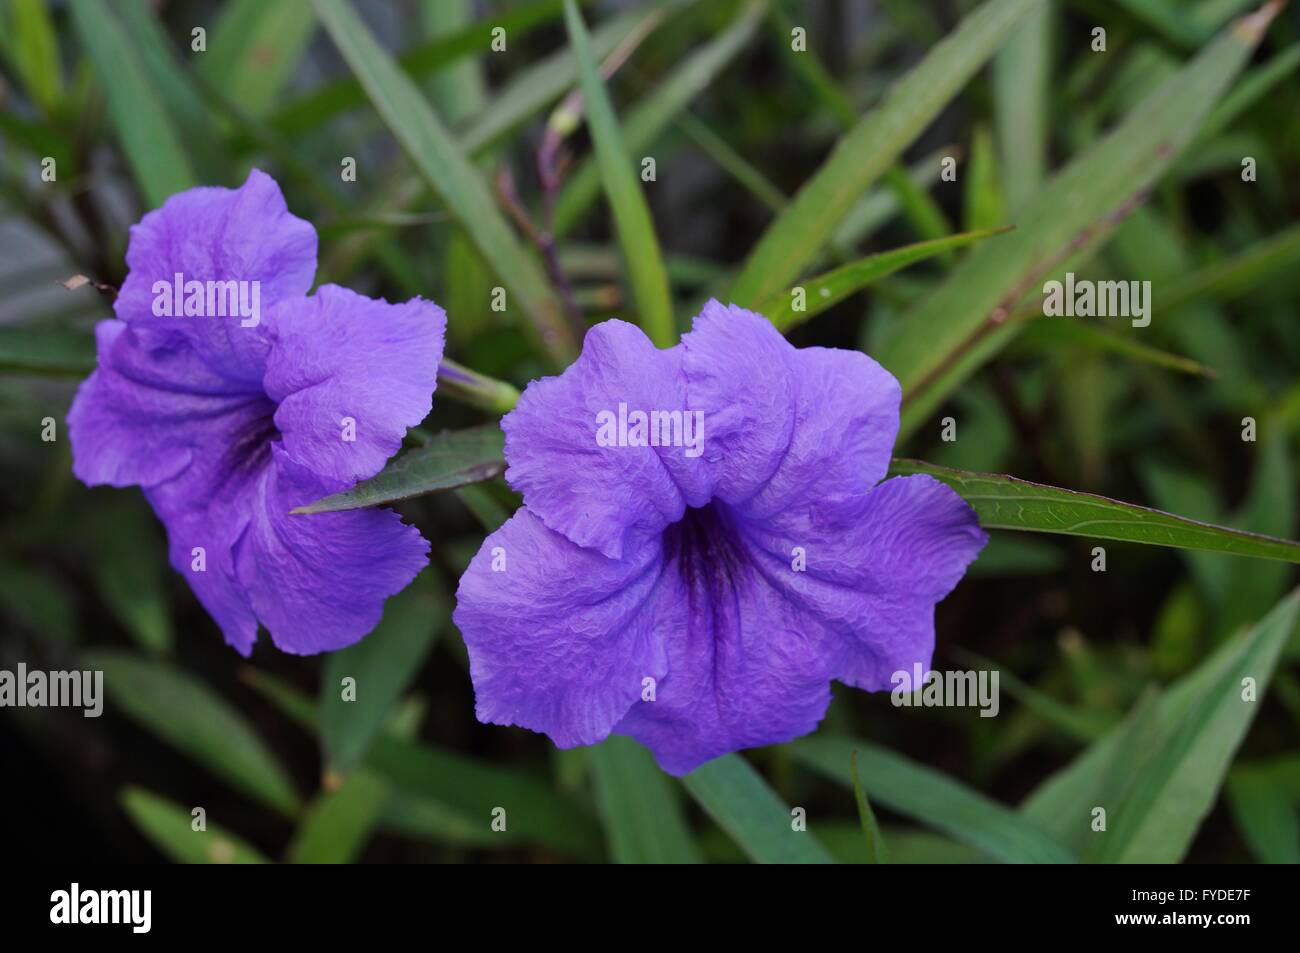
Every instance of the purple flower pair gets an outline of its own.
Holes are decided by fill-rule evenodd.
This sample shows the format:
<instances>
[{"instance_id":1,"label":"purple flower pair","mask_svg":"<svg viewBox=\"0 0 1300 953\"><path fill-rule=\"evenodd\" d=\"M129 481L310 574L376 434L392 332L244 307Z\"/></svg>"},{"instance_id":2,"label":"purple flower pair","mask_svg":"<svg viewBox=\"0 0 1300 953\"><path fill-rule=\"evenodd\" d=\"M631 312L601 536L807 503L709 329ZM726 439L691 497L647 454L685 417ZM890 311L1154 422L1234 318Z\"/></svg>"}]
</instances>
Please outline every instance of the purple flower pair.
<instances>
[{"instance_id":1,"label":"purple flower pair","mask_svg":"<svg viewBox=\"0 0 1300 953\"><path fill-rule=\"evenodd\" d=\"M533 382L504 421L509 480L526 504L485 542L461 580L455 617L468 647L480 721L545 731L561 748L596 743L612 733L631 735L649 747L665 770L678 775L731 750L789 740L812 730L826 711L832 678L869 690L888 689L893 672L930 664L934 605L953 588L986 540L970 508L952 490L925 476L883 480L898 427L899 385L891 375L862 353L823 348L795 349L760 315L710 301L679 345L660 351L633 325L610 320L589 331L581 357L560 376ZM289 510L375 474L428 411L443 344L445 313L422 299L394 306L327 285L308 297L317 245L312 227L289 214L275 182L255 171L240 190L196 189L174 197L133 229L116 320L98 326L99 368L83 385L69 414L77 475L88 483L140 484L168 530L172 560L238 651L249 653L260 621L283 650L304 654L347 646L377 624L384 599L404 587L425 563L428 545L390 510L291 516ZM201 281L259 280L263 319L158 317L150 294L182 295L179 274Z\"/></svg>"}]
</instances>

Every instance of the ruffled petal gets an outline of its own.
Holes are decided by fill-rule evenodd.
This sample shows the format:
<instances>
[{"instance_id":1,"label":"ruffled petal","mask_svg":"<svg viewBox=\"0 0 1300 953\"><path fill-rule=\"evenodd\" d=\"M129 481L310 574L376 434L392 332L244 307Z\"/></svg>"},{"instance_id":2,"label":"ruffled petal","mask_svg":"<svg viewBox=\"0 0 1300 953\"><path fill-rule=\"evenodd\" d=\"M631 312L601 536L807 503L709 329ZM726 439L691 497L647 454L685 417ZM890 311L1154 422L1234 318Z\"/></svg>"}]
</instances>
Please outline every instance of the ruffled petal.
<instances>
[{"instance_id":1,"label":"ruffled petal","mask_svg":"<svg viewBox=\"0 0 1300 953\"><path fill-rule=\"evenodd\" d=\"M661 574L660 552L656 545L642 546L626 560L609 559L550 530L529 508L522 508L486 540L460 581L454 618L468 647L478 718L485 723L515 725L547 733L561 749L601 741L641 695L644 678L662 678L666 667L657 601L649 601Z\"/></svg>"},{"instance_id":2,"label":"ruffled petal","mask_svg":"<svg viewBox=\"0 0 1300 953\"><path fill-rule=\"evenodd\" d=\"M780 522L738 519L737 526L758 564L800 615L839 634L828 650L834 657L833 676L841 681L870 691L890 688L890 675L920 662L927 671L934 646L933 607L952 590L988 539L970 506L950 488L926 475L888 479L863 497L856 518L829 531L791 534Z\"/></svg>"},{"instance_id":3,"label":"ruffled petal","mask_svg":"<svg viewBox=\"0 0 1300 953\"><path fill-rule=\"evenodd\" d=\"M213 373L183 342L150 351L141 346L133 329L121 321L111 320L97 324L98 368L79 388L68 415L74 474L89 485L150 486L173 478L187 467L196 453L213 453L217 437L233 423L228 417L239 417L255 405L259 410L266 401L259 391L251 391Z\"/></svg>"},{"instance_id":4,"label":"ruffled petal","mask_svg":"<svg viewBox=\"0 0 1300 953\"><path fill-rule=\"evenodd\" d=\"M274 419L290 458L331 483L333 491L374 475L400 447L407 428L418 425L429 412L443 350L446 314L438 305L418 298L398 305L365 297L329 284L308 298L290 300L278 306L272 317L272 346L263 383L268 395L278 406Z\"/></svg>"},{"instance_id":5,"label":"ruffled petal","mask_svg":"<svg viewBox=\"0 0 1300 953\"><path fill-rule=\"evenodd\" d=\"M778 525L793 536L830 532L857 519L867 494L886 475L898 429L901 389L896 379L871 358L859 352L824 348L792 349L789 359L796 370L797 390L790 396L796 417L791 437L778 465L765 484L738 507L743 516Z\"/></svg>"},{"instance_id":6,"label":"ruffled petal","mask_svg":"<svg viewBox=\"0 0 1300 953\"><path fill-rule=\"evenodd\" d=\"M588 331L581 356L562 375L533 382L501 425L506 435L507 480L523 494L527 507L549 527L576 543L617 559L632 540L654 534L681 517L686 507L707 501L712 487L702 458L685 445L687 398L680 366L681 348L658 350L638 328L625 322L611 319ZM682 429L678 445L652 446L649 426L645 430L647 445L633 446L632 427L620 439L621 419L652 412L678 413ZM668 443L673 443L677 433L670 422ZM612 429L615 445L606 445Z\"/></svg>"},{"instance_id":7,"label":"ruffled petal","mask_svg":"<svg viewBox=\"0 0 1300 953\"><path fill-rule=\"evenodd\" d=\"M682 341L683 363L690 409L703 413L705 431L704 450L715 484L714 495L727 503L743 502L767 484L783 460L792 439L796 423L795 398L800 383L791 363L794 350L767 319L747 310L709 300Z\"/></svg>"},{"instance_id":8,"label":"ruffled petal","mask_svg":"<svg viewBox=\"0 0 1300 953\"><path fill-rule=\"evenodd\" d=\"M189 342L200 358L221 375L252 384L259 382L269 344L265 320L246 327L240 316L155 316L156 283L172 286L178 273L187 281L247 281L247 301L252 305L252 282L257 282L258 303L263 316L275 303L289 297L304 295L311 287L316 265L317 237L311 225L289 213L279 186L267 175L254 168L241 188L199 187L174 195L131 228L126 260L130 271L113 305L117 316L134 327L147 347L174 347L178 338Z\"/></svg>"},{"instance_id":9,"label":"ruffled petal","mask_svg":"<svg viewBox=\"0 0 1300 953\"><path fill-rule=\"evenodd\" d=\"M234 550L235 571L256 614L279 649L294 654L308 654L339 649L356 642L372 630L380 620L385 600L405 587L426 567L429 545L414 527L403 523L396 511L368 509L309 515L291 515L290 510L319 498L327 492L320 478L292 460L281 446L273 445L271 466L266 467L247 499L252 519Z\"/></svg>"}]
</instances>

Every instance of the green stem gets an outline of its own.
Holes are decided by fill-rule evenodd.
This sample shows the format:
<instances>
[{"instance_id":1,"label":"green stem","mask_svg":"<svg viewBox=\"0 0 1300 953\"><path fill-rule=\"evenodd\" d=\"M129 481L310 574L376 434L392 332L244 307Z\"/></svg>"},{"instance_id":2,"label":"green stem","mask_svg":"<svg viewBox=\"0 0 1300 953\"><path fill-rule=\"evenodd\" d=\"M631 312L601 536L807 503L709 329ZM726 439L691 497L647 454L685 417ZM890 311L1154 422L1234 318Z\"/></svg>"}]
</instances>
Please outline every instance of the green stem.
<instances>
[{"instance_id":1,"label":"green stem","mask_svg":"<svg viewBox=\"0 0 1300 953\"><path fill-rule=\"evenodd\" d=\"M486 376L444 357L438 368L438 392L454 400L497 414L507 413L515 407L520 395L519 391L509 383Z\"/></svg>"}]
</instances>

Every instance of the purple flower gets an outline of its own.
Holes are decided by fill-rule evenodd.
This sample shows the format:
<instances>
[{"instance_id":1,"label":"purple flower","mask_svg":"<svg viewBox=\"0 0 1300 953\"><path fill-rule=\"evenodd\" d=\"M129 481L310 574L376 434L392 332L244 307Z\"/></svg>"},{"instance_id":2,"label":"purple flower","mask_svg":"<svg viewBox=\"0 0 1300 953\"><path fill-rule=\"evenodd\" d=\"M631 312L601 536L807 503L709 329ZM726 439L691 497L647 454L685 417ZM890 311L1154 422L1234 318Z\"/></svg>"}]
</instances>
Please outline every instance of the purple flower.
<instances>
[{"instance_id":1,"label":"purple flower","mask_svg":"<svg viewBox=\"0 0 1300 953\"><path fill-rule=\"evenodd\" d=\"M88 484L139 485L168 531L170 557L235 649L249 655L261 622L281 650L302 655L339 648L359 640L378 623L385 599L408 584L427 563L428 544L392 510L360 510L318 515L290 515L290 510L372 476L399 447L408 427L418 424L430 410L446 322L442 308L418 298L397 306L327 284L309 296L316 265L317 235L308 223L291 215L275 181L255 169L240 189L196 188L172 197L130 230L127 277L114 304L117 318L97 325L98 369L81 385L68 416L76 475Z\"/></svg>"},{"instance_id":2,"label":"purple flower","mask_svg":"<svg viewBox=\"0 0 1300 953\"><path fill-rule=\"evenodd\" d=\"M924 475L883 480L898 428L900 389L896 379L864 354L836 349L795 349L761 316L711 300L679 345L660 351L632 324L609 320L588 332L581 357L560 376L533 382L503 423L510 484L523 493L525 506L485 542L460 582L455 618L468 647L480 721L542 730L562 748L599 742L611 733L630 735L648 746L664 769L678 775L730 751L789 740L815 729L829 703L831 678L868 690L887 689L893 672L928 665L934 647L933 606L951 591L987 539L970 508L951 489Z\"/></svg>"}]
</instances>

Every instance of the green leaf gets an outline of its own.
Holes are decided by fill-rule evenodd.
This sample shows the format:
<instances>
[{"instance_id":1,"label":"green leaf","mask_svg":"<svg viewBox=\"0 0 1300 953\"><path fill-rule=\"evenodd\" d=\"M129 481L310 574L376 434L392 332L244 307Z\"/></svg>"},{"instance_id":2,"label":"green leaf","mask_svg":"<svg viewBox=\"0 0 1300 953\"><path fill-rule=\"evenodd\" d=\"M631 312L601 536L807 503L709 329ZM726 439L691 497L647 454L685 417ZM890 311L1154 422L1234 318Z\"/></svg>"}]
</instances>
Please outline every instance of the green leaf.
<instances>
[{"instance_id":1,"label":"green leaf","mask_svg":"<svg viewBox=\"0 0 1300 953\"><path fill-rule=\"evenodd\" d=\"M526 251L506 222L483 179L408 76L399 69L345 0L313 0L322 22L391 132L418 170L452 212L513 297L512 307L519 307L530 316L542 342L555 361L563 366L576 354L576 344L563 314L562 307L535 257Z\"/></svg>"},{"instance_id":2,"label":"green leaf","mask_svg":"<svg viewBox=\"0 0 1300 953\"><path fill-rule=\"evenodd\" d=\"M45 0L11 0L8 19L0 24L9 35L3 44L3 49L7 54L33 102L48 116L58 110L62 97L62 77L57 38Z\"/></svg>"},{"instance_id":3,"label":"green leaf","mask_svg":"<svg viewBox=\"0 0 1300 953\"><path fill-rule=\"evenodd\" d=\"M208 82L219 85L231 100L238 103L252 117L264 116L277 99L284 84L290 77L314 32L315 18L309 5L301 2L267 2L263 0L234 0L223 6L221 17L211 31L206 51L199 60L199 68Z\"/></svg>"},{"instance_id":4,"label":"green leaf","mask_svg":"<svg viewBox=\"0 0 1300 953\"><path fill-rule=\"evenodd\" d=\"M193 817L190 810L152 792L133 786L124 789L120 796L121 807L146 837L174 862L190 864L262 864L272 862L259 851L241 839L205 819L206 830L193 831Z\"/></svg>"},{"instance_id":5,"label":"green leaf","mask_svg":"<svg viewBox=\"0 0 1300 953\"><path fill-rule=\"evenodd\" d=\"M1003 192L1008 210L1013 214L1018 213L1037 190L1047 175L1048 161L1052 43L1051 33L1055 16L1056 0L1049 0L1031 9L993 60L994 129L999 143L997 153Z\"/></svg>"},{"instance_id":6,"label":"green leaf","mask_svg":"<svg viewBox=\"0 0 1300 953\"><path fill-rule=\"evenodd\" d=\"M818 276L806 279L797 286L767 302L757 310L771 320L783 333L819 314L871 284L912 264L932 258L1008 230L1004 227L965 233L905 246L865 257ZM802 288L806 297L803 311L795 311L796 292Z\"/></svg>"},{"instance_id":7,"label":"green leaf","mask_svg":"<svg viewBox=\"0 0 1300 953\"><path fill-rule=\"evenodd\" d=\"M673 785L644 747L628 737L612 736L590 751L598 802L614 860L620 863L699 863L702 859L686 824Z\"/></svg>"},{"instance_id":8,"label":"green leaf","mask_svg":"<svg viewBox=\"0 0 1300 953\"><path fill-rule=\"evenodd\" d=\"M1077 264L1101 244L1189 143L1206 114L1250 56L1272 14L1241 21L1134 108L1120 126L1062 171L1027 204L1010 235L973 252L934 293L928 296L886 335L875 356L903 385L905 406L903 434L910 433L920 420L905 407L923 393L927 408L932 407L1015 333L1005 331L1005 318L1015 311L1017 304L1068 263ZM987 349L972 353L991 336L996 338Z\"/></svg>"},{"instance_id":9,"label":"green leaf","mask_svg":"<svg viewBox=\"0 0 1300 953\"><path fill-rule=\"evenodd\" d=\"M578 64L572 50L564 49L530 67L508 82L488 104L459 130L463 149L477 156L499 143L512 131L569 91L578 79ZM630 42L640 42L654 26L665 12L690 0L668 0L663 5L652 6L649 12L636 9L611 17L591 33L592 56L599 59Z\"/></svg>"},{"instance_id":10,"label":"green leaf","mask_svg":"<svg viewBox=\"0 0 1300 953\"><path fill-rule=\"evenodd\" d=\"M339 789L324 793L308 807L288 849L287 859L294 864L342 864L354 862L379 823L388 798L388 786L367 772L359 771L348 776Z\"/></svg>"},{"instance_id":11,"label":"green leaf","mask_svg":"<svg viewBox=\"0 0 1300 953\"><path fill-rule=\"evenodd\" d=\"M0 370L12 372L83 377L95 369L96 355L94 337L86 333L53 328L13 327L0 327Z\"/></svg>"},{"instance_id":12,"label":"green leaf","mask_svg":"<svg viewBox=\"0 0 1300 953\"><path fill-rule=\"evenodd\" d=\"M383 617L376 629L356 644L328 655L322 670L320 732L328 769L345 775L360 763L381 729L387 715L422 666L433 645L435 636L450 622L449 610L432 570L425 570L412 584L386 602ZM342 679L353 678L354 701L343 700Z\"/></svg>"},{"instance_id":13,"label":"green leaf","mask_svg":"<svg viewBox=\"0 0 1300 953\"><path fill-rule=\"evenodd\" d=\"M149 207L158 207L168 196L195 186L196 182L187 157L159 97L130 38L103 0L86 0L70 6L73 22L83 48L90 59L105 97L115 133L125 154L141 193Z\"/></svg>"},{"instance_id":14,"label":"green leaf","mask_svg":"<svg viewBox=\"0 0 1300 953\"><path fill-rule=\"evenodd\" d=\"M1073 319L1065 318L1028 322L1016 345L1044 349L1054 349L1064 346L1077 346L1098 353L1114 353L1133 360L1181 373L1210 378L1215 377L1215 371L1190 358L1137 342L1134 335L1111 330L1105 327Z\"/></svg>"},{"instance_id":15,"label":"green leaf","mask_svg":"<svg viewBox=\"0 0 1300 953\"><path fill-rule=\"evenodd\" d=\"M293 814L299 807L299 800L288 777L244 717L214 691L165 662L145 660L120 651L103 650L86 653L87 666L104 671L104 687L111 701L127 716L240 791L284 814Z\"/></svg>"},{"instance_id":16,"label":"green leaf","mask_svg":"<svg viewBox=\"0 0 1300 953\"><path fill-rule=\"evenodd\" d=\"M895 458L891 466L890 475L927 474L948 485L971 504L984 528L1043 532L1215 552L1300 563L1300 543L1210 524L1092 494L1033 483L1002 474L974 473L940 467L918 461Z\"/></svg>"},{"instance_id":17,"label":"green leaf","mask_svg":"<svg viewBox=\"0 0 1300 953\"><path fill-rule=\"evenodd\" d=\"M785 747L795 759L820 774L851 789L854 750L858 752L862 786L875 802L979 849L995 859L1013 863L1066 863L1074 860L1068 851L1041 829L1020 817L1013 811L968 788L957 781L888 750L851 738L826 735L802 738Z\"/></svg>"},{"instance_id":18,"label":"green leaf","mask_svg":"<svg viewBox=\"0 0 1300 953\"><path fill-rule=\"evenodd\" d=\"M1233 756L1258 710L1280 653L1295 628L1300 590L1292 593L1251 630L1234 639L1156 699L1140 703L1128 719L1034 792L1022 808L1023 814L1083 848L1088 859L1103 862L1171 863L1182 859L1215 800ZM1092 811L1098 806L1107 811L1107 831L1091 831ZM1255 698L1245 698L1245 679L1253 679Z\"/></svg>"},{"instance_id":19,"label":"green leaf","mask_svg":"<svg viewBox=\"0 0 1300 953\"><path fill-rule=\"evenodd\" d=\"M1281 272L1292 272L1300 260L1300 224L1276 233L1231 256L1219 258L1207 266L1169 281L1166 289L1155 301L1154 315L1173 312L1184 305L1203 298L1221 301L1229 301L1258 289Z\"/></svg>"},{"instance_id":20,"label":"green leaf","mask_svg":"<svg viewBox=\"0 0 1300 953\"><path fill-rule=\"evenodd\" d=\"M81 528L94 553L93 563L96 588L105 604L141 647L149 652L166 653L172 649L173 633L166 583L167 549L156 519L140 499L117 499L91 508L87 525Z\"/></svg>"},{"instance_id":21,"label":"green leaf","mask_svg":"<svg viewBox=\"0 0 1300 953\"><path fill-rule=\"evenodd\" d=\"M739 18L721 34L695 51L659 82L630 113L622 126L627 152L635 155L650 147L694 98L702 93L752 39L766 4L765 0L748 3ZM574 171L556 200L554 230L557 237L567 234L599 195L602 173L597 163L587 161Z\"/></svg>"},{"instance_id":22,"label":"green leaf","mask_svg":"<svg viewBox=\"0 0 1300 953\"><path fill-rule=\"evenodd\" d=\"M416 744L396 731L392 723L371 748L364 769L389 785L389 795L382 811L381 826L392 833L444 843L467 844L497 849L534 843L582 860L596 861L605 856L600 828L595 819L569 797L561 796L543 781L525 773L443 749ZM318 708L300 691L260 671L248 669L244 679L309 732L315 732ZM505 831L492 829L494 807L507 808Z\"/></svg>"},{"instance_id":23,"label":"green leaf","mask_svg":"<svg viewBox=\"0 0 1300 953\"><path fill-rule=\"evenodd\" d=\"M865 190L888 169L1000 45L1013 25L1040 0L990 0L963 21L956 31L932 49L926 57L891 89L882 103L865 115L839 142L828 159L763 235L732 289L731 299L746 307L770 299L789 286L822 247Z\"/></svg>"},{"instance_id":24,"label":"green leaf","mask_svg":"<svg viewBox=\"0 0 1300 953\"><path fill-rule=\"evenodd\" d=\"M860 781L858 770L858 753L856 749L851 754L851 768L853 789L869 863L879 864L888 862L888 856L879 826Z\"/></svg>"},{"instance_id":25,"label":"green leaf","mask_svg":"<svg viewBox=\"0 0 1300 953\"><path fill-rule=\"evenodd\" d=\"M1300 864L1300 813L1297 809L1297 794L1288 789L1277 767L1293 770L1299 762L1288 764L1253 764L1234 767L1229 774L1226 789L1230 808L1235 822L1260 863Z\"/></svg>"},{"instance_id":26,"label":"green leaf","mask_svg":"<svg viewBox=\"0 0 1300 953\"><path fill-rule=\"evenodd\" d=\"M309 514L340 511L388 504L424 494L482 482L504 472L504 435L496 423L458 431L447 431L433 437L426 445L406 452L393 459L382 472L348 490L292 510L296 514Z\"/></svg>"},{"instance_id":27,"label":"green leaf","mask_svg":"<svg viewBox=\"0 0 1300 953\"><path fill-rule=\"evenodd\" d=\"M464 57L489 50L493 31L497 27L504 29L509 39L517 42L542 25L559 16L563 0L532 0L444 35L433 38L402 54L397 61L400 68L413 78L419 78L451 64ZM311 131L335 116L366 101L366 93L357 79L349 78L325 84L278 110L269 122L283 135L294 137Z\"/></svg>"},{"instance_id":28,"label":"green leaf","mask_svg":"<svg viewBox=\"0 0 1300 953\"><path fill-rule=\"evenodd\" d=\"M200 92L196 77L185 58L190 52L188 41L177 45L160 19L161 14L149 0L117 0L114 11L137 51L151 87L156 90L167 115L172 120L177 139L182 142L191 161L196 181L223 182L230 173L230 160L226 145L219 140L220 124L214 120L212 108Z\"/></svg>"},{"instance_id":29,"label":"green leaf","mask_svg":"<svg viewBox=\"0 0 1300 953\"><path fill-rule=\"evenodd\" d=\"M751 860L760 863L834 863L834 859L810 830L795 830L791 811L746 760L735 754L729 754L700 766L682 779L682 783L705 811L744 851Z\"/></svg>"},{"instance_id":30,"label":"green leaf","mask_svg":"<svg viewBox=\"0 0 1300 953\"><path fill-rule=\"evenodd\" d=\"M639 182L632 159L623 143L623 136L592 51L590 38L575 0L565 0L566 22L571 44L578 63L588 125L594 145L601 178L613 216L641 323L651 340L659 347L669 347L676 343L677 336L668 281L649 208Z\"/></svg>"},{"instance_id":31,"label":"green leaf","mask_svg":"<svg viewBox=\"0 0 1300 953\"><path fill-rule=\"evenodd\" d=\"M604 856L603 839L597 821L577 806L572 799L558 794L548 784L520 772L425 745L417 745L390 737L381 737L374 745L367 760L367 768L391 784L395 790L433 803L444 811L443 819L449 816L501 846L523 842L538 844L581 859L596 859ZM504 809L505 830L496 831L491 827L498 808Z\"/></svg>"}]
</instances>

